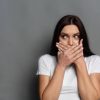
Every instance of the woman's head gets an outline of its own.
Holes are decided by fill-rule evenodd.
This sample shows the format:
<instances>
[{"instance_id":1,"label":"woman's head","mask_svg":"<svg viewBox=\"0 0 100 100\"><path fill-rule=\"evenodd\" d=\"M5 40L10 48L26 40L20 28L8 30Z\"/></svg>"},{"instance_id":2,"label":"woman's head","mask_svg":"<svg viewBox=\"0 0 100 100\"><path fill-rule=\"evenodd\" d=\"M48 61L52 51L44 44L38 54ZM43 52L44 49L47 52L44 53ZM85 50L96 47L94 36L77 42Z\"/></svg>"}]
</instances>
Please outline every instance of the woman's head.
<instances>
[{"instance_id":1,"label":"woman's head","mask_svg":"<svg viewBox=\"0 0 100 100\"><path fill-rule=\"evenodd\" d=\"M56 56L58 51L57 46L56 48L56 43L59 42L61 42L65 45L69 45L71 46L79 43L80 40L83 39L83 48L84 48L83 52L84 56L89 56L93 54L90 49L89 47L87 35L86 31L82 22L79 17L78 17L74 15L69 15L62 17L58 22L55 29L53 38L51 46L50 54Z\"/></svg>"},{"instance_id":2,"label":"woman's head","mask_svg":"<svg viewBox=\"0 0 100 100\"><path fill-rule=\"evenodd\" d=\"M67 46L71 46L79 44L80 36L80 32L77 26L73 24L69 24L71 25L65 25L61 31L59 36L58 41L62 43Z\"/></svg>"}]
</instances>

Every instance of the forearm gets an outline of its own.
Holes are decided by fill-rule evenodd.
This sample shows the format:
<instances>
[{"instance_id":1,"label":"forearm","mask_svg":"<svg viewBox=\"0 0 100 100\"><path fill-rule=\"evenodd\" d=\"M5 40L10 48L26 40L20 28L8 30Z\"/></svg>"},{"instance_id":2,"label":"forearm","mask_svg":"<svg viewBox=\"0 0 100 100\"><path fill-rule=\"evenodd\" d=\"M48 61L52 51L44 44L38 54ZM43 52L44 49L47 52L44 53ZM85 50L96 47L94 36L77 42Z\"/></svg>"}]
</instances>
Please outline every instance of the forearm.
<instances>
[{"instance_id":1,"label":"forearm","mask_svg":"<svg viewBox=\"0 0 100 100\"><path fill-rule=\"evenodd\" d=\"M86 64L84 62L80 64L77 64L76 66L76 70L77 76L78 86L79 92L81 99L82 100L98 100L97 97L97 92L93 84L92 83L92 82L89 76L86 68Z\"/></svg>"},{"instance_id":2,"label":"forearm","mask_svg":"<svg viewBox=\"0 0 100 100\"><path fill-rule=\"evenodd\" d=\"M50 82L47 87L44 91L42 96L42 100L58 100L58 99L61 89L63 81L65 69L60 67L61 66L57 65L51 80L50 81Z\"/></svg>"}]
</instances>

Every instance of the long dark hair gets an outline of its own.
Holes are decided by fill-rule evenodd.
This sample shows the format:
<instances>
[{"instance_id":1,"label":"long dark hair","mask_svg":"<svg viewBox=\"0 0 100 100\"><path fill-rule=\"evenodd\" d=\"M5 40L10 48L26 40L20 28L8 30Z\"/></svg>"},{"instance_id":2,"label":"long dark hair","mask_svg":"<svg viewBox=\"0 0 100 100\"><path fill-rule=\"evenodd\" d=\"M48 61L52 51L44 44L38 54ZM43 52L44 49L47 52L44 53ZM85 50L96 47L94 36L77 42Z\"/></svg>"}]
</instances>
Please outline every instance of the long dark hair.
<instances>
[{"instance_id":1,"label":"long dark hair","mask_svg":"<svg viewBox=\"0 0 100 100\"><path fill-rule=\"evenodd\" d=\"M59 40L59 37L60 33L64 26L69 25L71 25L72 24L77 26L80 32L80 39L83 39L83 49L84 47L83 51L84 57L87 57L95 54L91 51L89 46L87 34L84 26L82 22L78 16L72 15L67 15L63 17L58 21L58 22L55 28L54 33L53 39L51 44L50 51L49 53L54 56L58 56L57 55L58 50L56 46L56 42L60 41Z\"/></svg>"}]
</instances>

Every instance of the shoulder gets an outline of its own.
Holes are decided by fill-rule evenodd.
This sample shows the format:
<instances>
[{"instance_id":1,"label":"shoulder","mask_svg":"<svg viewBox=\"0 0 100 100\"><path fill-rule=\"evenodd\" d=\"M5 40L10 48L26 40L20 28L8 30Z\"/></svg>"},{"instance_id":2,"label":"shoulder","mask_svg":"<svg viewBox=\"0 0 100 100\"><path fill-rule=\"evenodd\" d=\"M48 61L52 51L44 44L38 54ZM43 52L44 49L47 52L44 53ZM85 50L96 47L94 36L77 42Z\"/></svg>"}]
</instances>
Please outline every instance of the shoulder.
<instances>
[{"instance_id":1,"label":"shoulder","mask_svg":"<svg viewBox=\"0 0 100 100\"><path fill-rule=\"evenodd\" d=\"M98 61L100 61L100 56L98 55L92 55L88 57L85 57L86 61L88 61L92 62L93 60L93 62Z\"/></svg>"},{"instance_id":2,"label":"shoulder","mask_svg":"<svg viewBox=\"0 0 100 100\"><path fill-rule=\"evenodd\" d=\"M54 58L56 57L49 54L45 54L39 57L39 61L43 60L43 61L47 62L51 62L49 61L56 59Z\"/></svg>"},{"instance_id":3,"label":"shoulder","mask_svg":"<svg viewBox=\"0 0 100 100\"><path fill-rule=\"evenodd\" d=\"M100 56L98 55L91 55L93 56L86 57L86 61L87 65L89 68L89 72L92 73L100 73Z\"/></svg>"},{"instance_id":4,"label":"shoulder","mask_svg":"<svg viewBox=\"0 0 100 100\"><path fill-rule=\"evenodd\" d=\"M49 54L48 54L44 54L39 57L41 58L49 58L53 56Z\"/></svg>"},{"instance_id":5,"label":"shoulder","mask_svg":"<svg viewBox=\"0 0 100 100\"><path fill-rule=\"evenodd\" d=\"M43 75L49 75L50 76L52 72L55 67L55 65L56 61L55 56L53 56L49 54L45 54L41 56L40 55L38 62L38 69L37 74L40 75L40 74Z\"/></svg>"},{"instance_id":6,"label":"shoulder","mask_svg":"<svg viewBox=\"0 0 100 100\"><path fill-rule=\"evenodd\" d=\"M91 63L98 66L100 69L100 56L98 55L94 55L92 56L91 57Z\"/></svg>"},{"instance_id":7,"label":"shoulder","mask_svg":"<svg viewBox=\"0 0 100 100\"><path fill-rule=\"evenodd\" d=\"M100 59L100 56L98 55L93 55L89 57L91 57L91 59Z\"/></svg>"}]
</instances>

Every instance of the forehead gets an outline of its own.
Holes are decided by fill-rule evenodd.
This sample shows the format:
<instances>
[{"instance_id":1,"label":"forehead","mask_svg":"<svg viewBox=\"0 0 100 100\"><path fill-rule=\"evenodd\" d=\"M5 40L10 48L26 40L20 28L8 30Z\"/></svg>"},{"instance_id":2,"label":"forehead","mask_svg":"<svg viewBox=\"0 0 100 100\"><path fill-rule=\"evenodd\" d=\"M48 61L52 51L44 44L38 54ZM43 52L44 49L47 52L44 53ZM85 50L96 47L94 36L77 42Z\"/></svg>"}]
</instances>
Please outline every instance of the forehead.
<instances>
[{"instance_id":1,"label":"forehead","mask_svg":"<svg viewBox=\"0 0 100 100\"><path fill-rule=\"evenodd\" d=\"M68 25L64 26L61 32L65 33L69 34L68 33L72 34L75 33L79 33L79 30L77 26L75 25Z\"/></svg>"}]
</instances>

